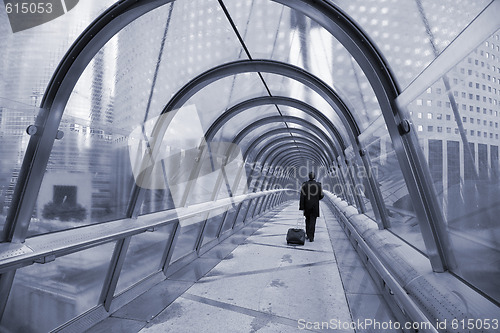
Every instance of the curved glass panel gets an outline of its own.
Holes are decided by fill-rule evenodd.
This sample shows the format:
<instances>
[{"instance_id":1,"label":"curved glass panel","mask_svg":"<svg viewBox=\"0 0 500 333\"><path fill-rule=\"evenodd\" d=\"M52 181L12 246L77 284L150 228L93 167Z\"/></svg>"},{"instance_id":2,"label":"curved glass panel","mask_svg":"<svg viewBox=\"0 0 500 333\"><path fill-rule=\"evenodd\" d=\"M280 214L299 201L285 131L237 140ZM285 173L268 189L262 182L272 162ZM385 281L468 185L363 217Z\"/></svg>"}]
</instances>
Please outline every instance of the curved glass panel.
<instances>
[{"instance_id":1,"label":"curved glass panel","mask_svg":"<svg viewBox=\"0 0 500 333\"><path fill-rule=\"evenodd\" d=\"M191 205L199 203L208 202L239 195L247 193L243 180L247 180L242 171L243 157L239 147L233 143L219 142L209 142L207 145L202 147L203 151L199 153L191 165L189 179L182 201L178 206L186 204Z\"/></svg>"},{"instance_id":2,"label":"curved glass panel","mask_svg":"<svg viewBox=\"0 0 500 333\"><path fill-rule=\"evenodd\" d=\"M114 248L114 242L103 245L65 256L51 262L42 265L36 264L18 270L16 274L6 309L0 327L1 331L12 332L48 332L92 308L98 305L100 295Z\"/></svg>"},{"instance_id":3,"label":"curved glass panel","mask_svg":"<svg viewBox=\"0 0 500 333\"><path fill-rule=\"evenodd\" d=\"M165 251L167 244L170 239L174 224L173 223L159 228L153 232L147 232L132 237L129 245L115 291L115 295L119 294L136 283L150 275L157 272L161 269L161 260Z\"/></svg>"},{"instance_id":4,"label":"curved glass panel","mask_svg":"<svg viewBox=\"0 0 500 333\"><path fill-rule=\"evenodd\" d=\"M225 207L211 211L207 214L207 218L205 227L203 235L203 239L202 246L204 246L214 240L218 235L221 225L224 221L224 217L227 209Z\"/></svg>"},{"instance_id":5,"label":"curved glass panel","mask_svg":"<svg viewBox=\"0 0 500 333\"><path fill-rule=\"evenodd\" d=\"M177 238L173 251L171 259L171 264L178 260L193 252L197 244L196 243L200 234L203 222L205 222L206 218L206 213L201 213L188 218L181 218L179 222L181 227L180 233Z\"/></svg>"},{"instance_id":6,"label":"curved glass panel","mask_svg":"<svg viewBox=\"0 0 500 333\"><path fill-rule=\"evenodd\" d=\"M236 216L235 227L236 227L246 222L245 218L246 214L249 204L249 200L243 201L240 205L237 217Z\"/></svg>"},{"instance_id":7,"label":"curved glass panel","mask_svg":"<svg viewBox=\"0 0 500 333\"><path fill-rule=\"evenodd\" d=\"M206 2L202 10L195 11L200 15L209 15L213 18L204 24L202 34L192 34L199 26L186 25L187 21L192 22L192 2L176 1L149 12L128 25L107 43L94 58L80 78L67 104L60 128L67 135L55 143L37 204L36 216L41 222L30 226L30 235L53 231L125 217L133 184L133 165L141 155L132 156L130 141L141 126L148 127L147 121L156 118L172 94L189 81L193 76L219 63L238 59L241 48L228 23L219 10L217 1ZM163 188L153 188L147 187L141 214L172 208L175 195ZM226 96L230 96L234 79L228 77L226 89L215 83L213 88ZM209 111L201 107L198 117L202 125L207 126L211 120ZM178 54L202 47L204 57L185 56ZM196 96L194 100L201 105L210 105L203 98ZM152 182L163 182L161 174L156 174ZM142 38L144 31L148 31L148 38ZM191 126L187 123L180 125L175 126Z\"/></svg>"},{"instance_id":8,"label":"curved glass panel","mask_svg":"<svg viewBox=\"0 0 500 333\"><path fill-rule=\"evenodd\" d=\"M332 0L331 2L336 4L357 22L375 43L385 57L402 89L406 87L477 15L483 9L492 1L487 0L471 1L463 0L458 2L451 0L437 2L429 0L388 0L384 1L344 0ZM435 52L431 46L431 38L436 48ZM428 27L424 26L427 21Z\"/></svg>"},{"instance_id":9,"label":"curved glass panel","mask_svg":"<svg viewBox=\"0 0 500 333\"><path fill-rule=\"evenodd\" d=\"M390 230L412 245L416 248L425 253L426 250L411 199L402 173L388 132L383 122L375 122L368 130L367 134L362 138L361 142L367 151L371 161L373 175L380 185L380 191L387 210L390 223Z\"/></svg>"},{"instance_id":10,"label":"curved glass panel","mask_svg":"<svg viewBox=\"0 0 500 333\"><path fill-rule=\"evenodd\" d=\"M264 86L257 73L243 73L232 76L222 78L205 87L189 99L185 104L195 105L199 112L200 121L204 130L207 130L212 123L221 115L222 111L238 103L254 97L264 96L267 95ZM246 121L252 120L255 116L247 114Z\"/></svg>"},{"instance_id":11,"label":"curved glass panel","mask_svg":"<svg viewBox=\"0 0 500 333\"><path fill-rule=\"evenodd\" d=\"M226 5L238 29L244 32L243 38L248 50L254 59L260 58L271 59L289 63L301 67L316 76L335 89L352 111L362 130L381 113L378 103L366 77L355 61L341 44L326 30L307 17L285 6L269 1L247 2L243 4L229 1Z\"/></svg>"},{"instance_id":12,"label":"curved glass panel","mask_svg":"<svg viewBox=\"0 0 500 333\"><path fill-rule=\"evenodd\" d=\"M270 131L275 130L286 130L287 126L283 123L272 123L260 127L251 132L248 136L248 142L249 144L248 149L251 149L250 145L252 145L253 150L245 150L247 157L250 161L253 161L257 154L261 153L262 148L264 148L269 142L274 140L279 137L286 138L292 137L289 132L280 132L280 134L269 135L265 135Z\"/></svg>"},{"instance_id":13,"label":"curved glass panel","mask_svg":"<svg viewBox=\"0 0 500 333\"><path fill-rule=\"evenodd\" d=\"M248 126L252 125L256 121L265 118L280 115L275 105L265 105L248 109L247 109L234 116L223 125L217 134L216 139L222 141L224 140L231 141L244 129ZM242 151L246 151L247 146L241 144L249 137L253 137L253 134L249 134L240 142L240 146L242 149ZM269 125L263 125L264 127ZM259 129L261 128L259 125Z\"/></svg>"},{"instance_id":14,"label":"curved glass panel","mask_svg":"<svg viewBox=\"0 0 500 333\"><path fill-rule=\"evenodd\" d=\"M76 7L56 19L29 29L13 33L6 10L0 11L0 57L2 61L0 65L0 71L6 80L0 81L0 98L8 98L17 102L39 106L44 92L51 77L63 56L74 41L92 21L113 4L116 0L81 0ZM11 22L15 26L17 22Z\"/></svg>"},{"instance_id":15,"label":"curved glass panel","mask_svg":"<svg viewBox=\"0 0 500 333\"><path fill-rule=\"evenodd\" d=\"M294 108L285 106L281 106L280 109L284 115L297 117L304 120L308 123L312 124L316 127L320 129L322 133L323 133L328 137L335 143L337 143L337 139L333 133L334 129L332 129L325 124L321 123L317 118L310 115L301 110ZM294 126L300 126L293 123L291 124Z\"/></svg>"},{"instance_id":16,"label":"curved glass panel","mask_svg":"<svg viewBox=\"0 0 500 333\"><path fill-rule=\"evenodd\" d=\"M326 100L317 93L311 88L295 80L283 76L265 73L263 76L273 96L283 96L301 100L303 101L324 113L327 118L335 125L347 144L350 141L343 123L337 112L328 104Z\"/></svg>"},{"instance_id":17,"label":"curved glass panel","mask_svg":"<svg viewBox=\"0 0 500 333\"><path fill-rule=\"evenodd\" d=\"M321 131L321 128L312 127L314 120L308 121L312 126L305 126L300 124L289 122L288 125L290 129L296 129L300 131L304 131L307 133L312 135L317 143L324 144L328 150L328 154L334 154L334 147L326 140L330 140L334 143L336 141L331 138L329 138L325 132ZM294 135L300 136L309 137L309 135L300 133L296 134L294 131ZM336 156L332 156L329 160L334 160Z\"/></svg>"},{"instance_id":18,"label":"curved glass panel","mask_svg":"<svg viewBox=\"0 0 500 333\"><path fill-rule=\"evenodd\" d=\"M500 202L500 172L499 165L500 127L500 31L497 31L476 48L438 81L430 85L426 91L408 105L421 145L426 157L443 215L446 220L446 228L452 247L447 249L456 261L456 267L451 267L454 272L500 302L500 292L498 286L500 272L498 261L500 254L500 232L498 221Z\"/></svg>"},{"instance_id":19,"label":"curved glass panel","mask_svg":"<svg viewBox=\"0 0 500 333\"><path fill-rule=\"evenodd\" d=\"M28 126L34 123L43 94L51 77L63 55L79 35L98 15L115 2L116 0L90 1L83 1L74 9L52 21L13 34L9 19L5 10L0 10L0 71L1 75L0 88L0 229L2 229L12 198L13 193L29 138L25 131ZM33 220L37 219L38 214L34 213ZM13 21L12 26L17 27L17 23Z\"/></svg>"},{"instance_id":20,"label":"curved glass panel","mask_svg":"<svg viewBox=\"0 0 500 333\"><path fill-rule=\"evenodd\" d=\"M154 10L128 25L119 35L120 55L117 60L117 88L115 105L120 108L127 117L133 117L136 110L147 109L147 119L157 116L171 97L194 77L219 64L240 59L242 55L242 49L229 23L222 13L216 0L205 0L202 7L194 1L178 0ZM146 33L149 38L142 38Z\"/></svg>"}]
</instances>

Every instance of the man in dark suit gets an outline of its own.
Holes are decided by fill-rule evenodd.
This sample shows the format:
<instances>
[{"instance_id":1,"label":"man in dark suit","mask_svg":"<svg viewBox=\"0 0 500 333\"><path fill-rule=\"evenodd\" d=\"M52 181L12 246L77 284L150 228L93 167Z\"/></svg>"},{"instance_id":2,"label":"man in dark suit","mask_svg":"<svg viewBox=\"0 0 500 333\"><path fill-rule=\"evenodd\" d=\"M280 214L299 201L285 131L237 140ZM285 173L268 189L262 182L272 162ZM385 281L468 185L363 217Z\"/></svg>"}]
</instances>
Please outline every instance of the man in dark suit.
<instances>
[{"instance_id":1,"label":"man in dark suit","mask_svg":"<svg viewBox=\"0 0 500 333\"><path fill-rule=\"evenodd\" d=\"M308 181L303 183L301 189L300 197L299 210L303 210L304 212L306 227L306 236L310 242L314 242L314 236L315 230L316 220L320 215L319 205L319 201L324 197L323 193L321 183L314 180L315 176L314 172L310 172Z\"/></svg>"}]
</instances>

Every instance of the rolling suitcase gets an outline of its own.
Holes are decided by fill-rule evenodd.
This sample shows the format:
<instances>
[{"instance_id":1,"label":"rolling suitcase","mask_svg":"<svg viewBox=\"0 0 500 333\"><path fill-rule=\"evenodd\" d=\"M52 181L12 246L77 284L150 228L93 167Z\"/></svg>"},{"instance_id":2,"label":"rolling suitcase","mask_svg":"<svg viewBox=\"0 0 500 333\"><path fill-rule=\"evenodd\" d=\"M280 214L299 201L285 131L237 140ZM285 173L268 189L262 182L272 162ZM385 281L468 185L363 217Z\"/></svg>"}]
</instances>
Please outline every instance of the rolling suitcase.
<instances>
[{"instance_id":1,"label":"rolling suitcase","mask_svg":"<svg viewBox=\"0 0 500 333\"><path fill-rule=\"evenodd\" d=\"M304 229L296 228L290 228L287 233L286 240L287 240L287 244L304 245L305 241L305 233Z\"/></svg>"}]
</instances>

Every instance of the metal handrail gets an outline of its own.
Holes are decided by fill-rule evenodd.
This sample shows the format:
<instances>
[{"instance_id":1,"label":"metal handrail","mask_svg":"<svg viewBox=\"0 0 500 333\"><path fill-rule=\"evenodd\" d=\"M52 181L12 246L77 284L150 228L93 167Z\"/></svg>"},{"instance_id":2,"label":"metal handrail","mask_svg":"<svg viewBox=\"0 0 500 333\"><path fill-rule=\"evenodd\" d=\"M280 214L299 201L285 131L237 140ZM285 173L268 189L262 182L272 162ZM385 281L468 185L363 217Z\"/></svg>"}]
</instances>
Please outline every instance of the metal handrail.
<instances>
[{"instance_id":1,"label":"metal handrail","mask_svg":"<svg viewBox=\"0 0 500 333\"><path fill-rule=\"evenodd\" d=\"M52 261L59 257L118 240L148 231L153 231L158 228L195 215L255 198L286 190L280 189L256 192L199 204L140 216L136 219L124 219L103 223L36 236L29 238L22 244L6 243L0 243L0 274L36 263L44 263Z\"/></svg>"}]
</instances>

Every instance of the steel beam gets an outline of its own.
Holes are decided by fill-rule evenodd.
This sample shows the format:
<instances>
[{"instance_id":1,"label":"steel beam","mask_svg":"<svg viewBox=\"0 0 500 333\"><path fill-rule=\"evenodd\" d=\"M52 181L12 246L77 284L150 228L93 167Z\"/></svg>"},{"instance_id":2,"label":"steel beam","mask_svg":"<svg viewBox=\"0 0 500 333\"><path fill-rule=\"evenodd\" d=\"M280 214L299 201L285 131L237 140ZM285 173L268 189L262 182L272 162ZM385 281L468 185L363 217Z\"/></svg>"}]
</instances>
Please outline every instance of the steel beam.
<instances>
[{"instance_id":1,"label":"steel beam","mask_svg":"<svg viewBox=\"0 0 500 333\"><path fill-rule=\"evenodd\" d=\"M0 275L0 322L1 322L7 303L15 276L16 270L11 270Z\"/></svg>"},{"instance_id":2,"label":"steel beam","mask_svg":"<svg viewBox=\"0 0 500 333\"><path fill-rule=\"evenodd\" d=\"M299 166L303 164L304 157L307 157L313 161L321 165L321 161L317 157L315 154L309 151L295 152L290 153L283 151L278 154L274 156L270 163L273 172L276 167L281 165L286 166L294 167ZM274 177L274 181L273 181L272 185L268 186L268 188L272 187L280 178ZM272 162L277 159L276 163Z\"/></svg>"},{"instance_id":3,"label":"steel beam","mask_svg":"<svg viewBox=\"0 0 500 333\"><path fill-rule=\"evenodd\" d=\"M323 165L328 165L328 160L332 160L327 157L324 154L318 146L316 142L311 141L308 139L298 137L300 138L294 138L293 145L295 146L294 149L298 148L307 149L311 149L316 152L321 160ZM265 162L269 156L273 156L274 154L283 150L283 145L289 145L285 139L277 139L268 143L265 148L260 151L255 158L256 162L260 160L262 156L266 156L263 159ZM255 169L254 167L250 173L248 179L248 183L249 189L253 179L252 179ZM262 167L266 164L262 163ZM272 150L271 147L275 147ZM297 141L302 142L298 143Z\"/></svg>"},{"instance_id":4,"label":"steel beam","mask_svg":"<svg viewBox=\"0 0 500 333\"><path fill-rule=\"evenodd\" d=\"M270 130L263 134L259 136L254 140L250 144L244 153L244 161L248 157L250 153L254 151L260 145L264 143L271 138L276 138L279 136L283 138L290 138L291 136L286 134L292 133L299 135L292 138L299 138L304 137L316 142L318 146L325 150L322 152L327 152L329 157L330 157L331 161L335 161L335 157L338 156L335 150L330 146L326 144L321 140L322 138L317 136L314 131L307 131L302 129L294 128L275 128L277 129Z\"/></svg>"},{"instance_id":5,"label":"steel beam","mask_svg":"<svg viewBox=\"0 0 500 333\"><path fill-rule=\"evenodd\" d=\"M356 142L356 137L360 134L360 130L354 116L336 92L327 84L317 77L299 67L290 64L272 60L258 59L260 60L243 60L226 63L215 67L199 75L184 86L174 95L163 109L162 114L177 110L185 104L191 97L204 88L214 82L229 76L252 72L278 74L293 79L307 86L319 94L337 112L345 127L352 142ZM158 134L161 137L161 127Z\"/></svg>"},{"instance_id":6,"label":"steel beam","mask_svg":"<svg viewBox=\"0 0 500 333\"><path fill-rule=\"evenodd\" d=\"M301 118L292 116L270 116L254 122L243 129L235 136L233 143L238 144L248 135L254 130L258 129L261 126L269 124L282 122L299 124L309 129L309 132L304 130L287 127L288 132L298 134L299 130L303 133L307 133L315 135L321 140L324 141L327 147L333 155L338 156L340 153L339 146L318 127L315 125L308 122ZM279 128L277 129L272 129L259 136L260 142L273 134L269 133L279 130L284 128ZM251 149L247 149L249 152Z\"/></svg>"},{"instance_id":7,"label":"steel beam","mask_svg":"<svg viewBox=\"0 0 500 333\"><path fill-rule=\"evenodd\" d=\"M263 165L269 165L269 170L274 167L272 163L274 160L282 155L289 156L298 156L302 157L302 161L304 161L304 157L309 157L313 161L314 161L320 165L325 165L326 167L325 161L320 158L318 160L318 152L312 147L308 147L304 146L301 151L289 152L288 149L279 149L280 147L275 148L272 153L268 155L264 161ZM267 159L271 158L271 162L267 164ZM261 191L263 188L264 182L262 182ZM262 174L261 178L267 175ZM276 166L281 164L275 163ZM258 184L258 179L257 182Z\"/></svg>"},{"instance_id":8,"label":"steel beam","mask_svg":"<svg viewBox=\"0 0 500 333\"><path fill-rule=\"evenodd\" d=\"M265 96L261 97L258 97L244 101L228 109L213 122L205 134L206 141L211 141L220 128L234 117L239 114L249 109L261 106L270 105L282 105L291 107L300 110L314 118L323 126L327 129L332 138L335 138L339 145L341 151L346 148L343 137L335 126L328 117L326 117L323 113L312 106L302 101L288 97L276 96Z\"/></svg>"},{"instance_id":9,"label":"steel beam","mask_svg":"<svg viewBox=\"0 0 500 333\"><path fill-rule=\"evenodd\" d=\"M328 165L328 161L332 161L335 157L327 152L322 150L325 145L314 141L308 138L303 137L299 137L293 138L286 137L284 138L279 138L266 143L266 145L262 147L257 154L254 159L255 162L261 162L264 167L264 162L260 161L266 161L269 154L266 154L270 147L275 146L279 144L285 144L290 143L290 139L293 143L297 142L305 143L308 148L316 149L315 151L321 158L324 165Z\"/></svg>"}]
</instances>

